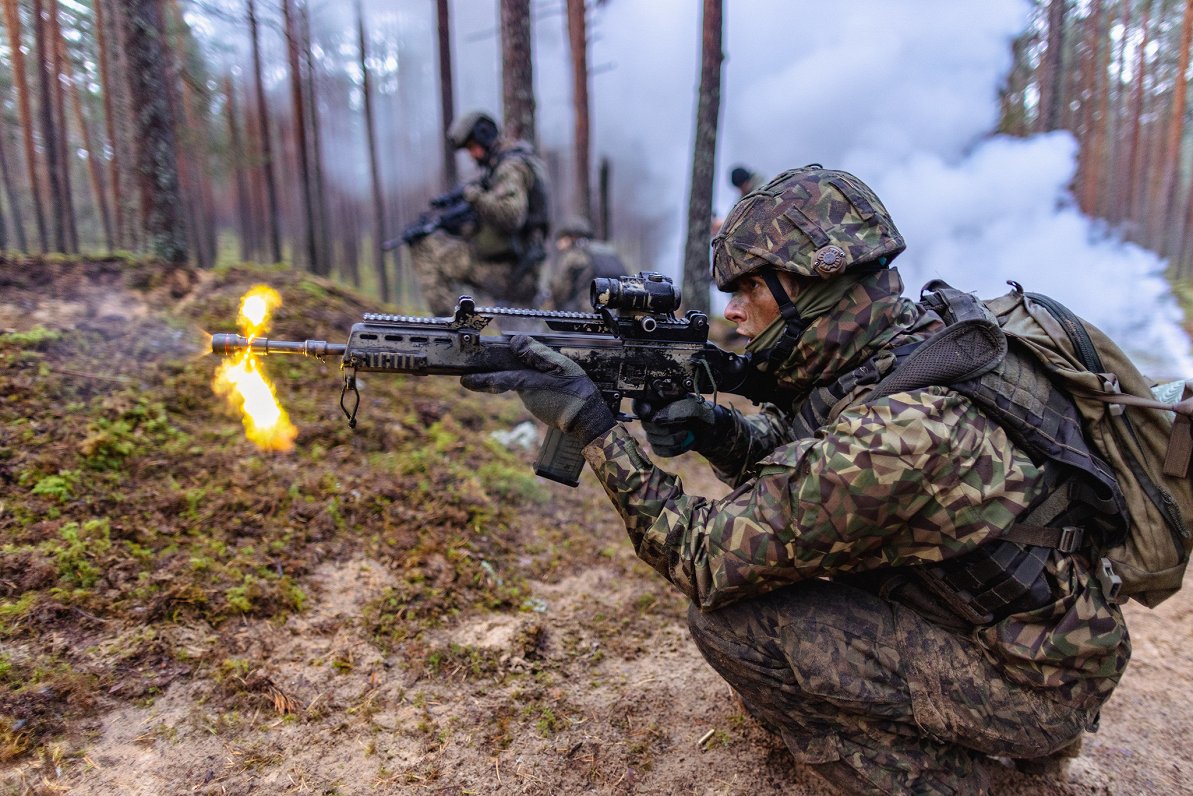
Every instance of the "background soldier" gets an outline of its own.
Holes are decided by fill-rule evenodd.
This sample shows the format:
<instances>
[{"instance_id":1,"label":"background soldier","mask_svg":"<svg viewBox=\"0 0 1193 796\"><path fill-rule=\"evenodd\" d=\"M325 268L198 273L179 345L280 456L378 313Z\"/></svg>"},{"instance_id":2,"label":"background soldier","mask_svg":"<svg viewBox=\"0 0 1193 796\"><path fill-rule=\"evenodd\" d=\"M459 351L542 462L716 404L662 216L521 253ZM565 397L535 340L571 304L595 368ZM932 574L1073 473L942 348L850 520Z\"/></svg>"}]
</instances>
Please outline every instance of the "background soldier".
<instances>
[{"instance_id":1,"label":"background soldier","mask_svg":"<svg viewBox=\"0 0 1193 796\"><path fill-rule=\"evenodd\" d=\"M546 169L527 142L505 142L497 122L486 113L475 111L459 117L448 131L448 142L454 149L466 149L481 169L480 177L462 187L462 197L475 208L476 221L464 225L457 235L440 229L411 243L412 262L422 295L434 315L449 315L459 294L471 294L481 304L528 306L533 302L546 252L544 243L549 227Z\"/></svg>"},{"instance_id":2,"label":"background soldier","mask_svg":"<svg viewBox=\"0 0 1193 796\"><path fill-rule=\"evenodd\" d=\"M729 175L730 182L739 192L739 196L743 197L752 191L762 186L763 182L761 175L741 164L737 164L731 168Z\"/></svg>"},{"instance_id":3,"label":"background soldier","mask_svg":"<svg viewBox=\"0 0 1193 796\"><path fill-rule=\"evenodd\" d=\"M749 712L781 735L794 757L847 793L977 794L988 788L985 766L993 756L1037 761L1073 753L1123 674L1131 650L1121 611L1102 592L1085 545L1069 552L1012 541L1020 529L1088 521L1079 492L1048 466L1040 466L970 399L952 388L933 386L871 396L875 383L893 370L898 357L943 328L939 317L902 296L902 282L890 263L906 245L876 194L851 174L809 167L783 173L736 204L712 247L717 286L733 293L725 314L751 342L747 349L753 366L775 380L771 402L750 417L692 395L663 408L645 428L656 456L699 451L734 491L718 501L684 493L683 483L651 462L577 364L526 336L512 342L529 369L463 377L464 387L493 392L515 389L535 416L585 442L584 455L621 515L638 555L690 598L689 629L708 662L735 688Z\"/></svg>"},{"instance_id":4,"label":"background soldier","mask_svg":"<svg viewBox=\"0 0 1193 796\"><path fill-rule=\"evenodd\" d=\"M738 163L730 169L729 176L730 183L739 191L739 198L744 197L749 193L757 188L762 186L763 182L761 175ZM723 223L723 219L719 217L714 217L711 226L711 234L715 237L719 232Z\"/></svg>"},{"instance_id":5,"label":"background soldier","mask_svg":"<svg viewBox=\"0 0 1193 796\"><path fill-rule=\"evenodd\" d=\"M598 277L615 277L627 274L626 267L612 246L606 242L593 239L593 230L588 220L582 217L574 216L567 219L557 230L555 242L557 255L550 269L549 285L546 291L548 308L558 310L588 312L592 310L590 292L592 280Z\"/></svg>"}]
</instances>

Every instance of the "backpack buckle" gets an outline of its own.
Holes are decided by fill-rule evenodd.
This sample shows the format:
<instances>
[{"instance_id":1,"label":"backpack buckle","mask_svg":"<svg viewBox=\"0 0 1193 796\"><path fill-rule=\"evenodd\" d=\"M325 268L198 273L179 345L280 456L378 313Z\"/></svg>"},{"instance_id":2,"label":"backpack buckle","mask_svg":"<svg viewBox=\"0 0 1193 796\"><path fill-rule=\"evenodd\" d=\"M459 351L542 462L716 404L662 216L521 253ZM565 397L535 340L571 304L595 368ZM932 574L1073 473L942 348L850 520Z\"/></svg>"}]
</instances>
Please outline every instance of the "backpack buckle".
<instances>
[{"instance_id":1,"label":"backpack buckle","mask_svg":"<svg viewBox=\"0 0 1193 796\"><path fill-rule=\"evenodd\" d=\"M1103 557L1098 562L1095 577L1101 588L1103 595L1107 601L1113 604L1119 604L1119 594L1122 584L1122 579L1114 570L1112 563L1108 558Z\"/></svg>"},{"instance_id":2,"label":"backpack buckle","mask_svg":"<svg viewBox=\"0 0 1193 796\"><path fill-rule=\"evenodd\" d=\"M1073 553L1080 549L1084 540L1084 529L1080 527L1070 526L1065 526L1060 529L1060 533L1056 549L1064 553Z\"/></svg>"}]
</instances>

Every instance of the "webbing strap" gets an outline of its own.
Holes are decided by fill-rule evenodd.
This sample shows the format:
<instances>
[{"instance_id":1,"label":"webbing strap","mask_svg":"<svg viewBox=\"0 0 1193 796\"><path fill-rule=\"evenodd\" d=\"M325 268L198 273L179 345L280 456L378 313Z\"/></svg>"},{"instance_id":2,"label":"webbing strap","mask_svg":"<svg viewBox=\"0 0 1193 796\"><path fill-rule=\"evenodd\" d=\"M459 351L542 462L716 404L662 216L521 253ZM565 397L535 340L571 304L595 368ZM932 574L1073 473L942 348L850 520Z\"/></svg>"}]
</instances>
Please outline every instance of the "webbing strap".
<instances>
[{"instance_id":1,"label":"webbing strap","mask_svg":"<svg viewBox=\"0 0 1193 796\"><path fill-rule=\"evenodd\" d=\"M1084 529L1076 526L1050 527L1016 523L1002 535L1002 539L1024 545L1058 550L1065 553L1071 553L1081 549L1084 541Z\"/></svg>"}]
</instances>

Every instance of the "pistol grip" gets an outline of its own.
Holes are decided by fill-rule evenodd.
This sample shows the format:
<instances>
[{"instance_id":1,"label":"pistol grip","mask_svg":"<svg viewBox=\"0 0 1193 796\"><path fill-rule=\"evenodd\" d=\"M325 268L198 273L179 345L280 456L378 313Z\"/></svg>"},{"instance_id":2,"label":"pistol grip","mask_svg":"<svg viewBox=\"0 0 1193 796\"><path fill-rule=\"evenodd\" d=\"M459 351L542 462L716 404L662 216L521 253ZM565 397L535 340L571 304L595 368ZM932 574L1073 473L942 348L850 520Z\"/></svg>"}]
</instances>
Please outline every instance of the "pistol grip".
<instances>
[{"instance_id":1,"label":"pistol grip","mask_svg":"<svg viewBox=\"0 0 1193 796\"><path fill-rule=\"evenodd\" d=\"M576 488L585 461L581 452L584 446L578 439L555 428L549 428L534 464L535 473L540 476Z\"/></svg>"}]
</instances>

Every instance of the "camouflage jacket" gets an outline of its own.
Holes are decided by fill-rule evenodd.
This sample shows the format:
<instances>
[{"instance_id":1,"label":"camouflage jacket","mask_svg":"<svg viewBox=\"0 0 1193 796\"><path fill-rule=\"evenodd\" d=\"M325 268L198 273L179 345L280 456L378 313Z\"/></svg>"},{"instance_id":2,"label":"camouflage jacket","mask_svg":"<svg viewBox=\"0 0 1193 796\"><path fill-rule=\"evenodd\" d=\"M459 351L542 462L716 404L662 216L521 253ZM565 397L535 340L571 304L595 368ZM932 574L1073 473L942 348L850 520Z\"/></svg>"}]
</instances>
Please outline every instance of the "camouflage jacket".
<instances>
[{"instance_id":1,"label":"camouflage jacket","mask_svg":"<svg viewBox=\"0 0 1193 796\"><path fill-rule=\"evenodd\" d=\"M964 396L940 386L848 405L810 438L795 439L790 420L810 391L877 355L914 340L925 319L917 306L898 295L902 285L893 269L862 280L835 312L813 321L791 361L796 365L779 375L785 385L797 388L785 406L770 405L738 424L737 438L723 441L739 458L735 468L722 461L717 471L737 488L718 501L686 494L679 479L655 466L621 425L589 444L584 454L622 516L637 554L706 611L808 578L830 577L940 561L961 555L999 536L1045 490L1042 473L1029 457ZM1053 690L1056 699L1081 707L1099 704L1114 688L1129 657L1129 642L1120 611L1101 597L1084 556L1053 554L1048 565L1058 596L1052 605L972 629L971 636L1014 682Z\"/></svg>"},{"instance_id":2,"label":"camouflage jacket","mask_svg":"<svg viewBox=\"0 0 1193 796\"><path fill-rule=\"evenodd\" d=\"M590 291L592 280L597 277L613 277L626 274L627 270L611 245L601 241L579 241L561 253L551 268L550 284L547 289L551 310L591 312Z\"/></svg>"},{"instance_id":3,"label":"camouflage jacket","mask_svg":"<svg viewBox=\"0 0 1193 796\"><path fill-rule=\"evenodd\" d=\"M477 211L478 224L471 241L475 255L481 260L517 259L526 249L537 248L536 256L540 261L545 254L542 247L546 232L546 173L543 165L528 145L518 143L502 148L494 158L494 165L464 194Z\"/></svg>"}]
</instances>

